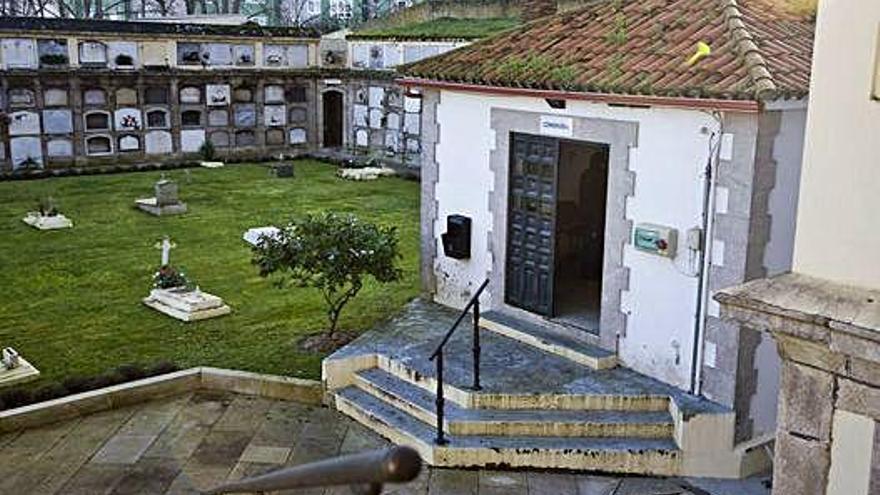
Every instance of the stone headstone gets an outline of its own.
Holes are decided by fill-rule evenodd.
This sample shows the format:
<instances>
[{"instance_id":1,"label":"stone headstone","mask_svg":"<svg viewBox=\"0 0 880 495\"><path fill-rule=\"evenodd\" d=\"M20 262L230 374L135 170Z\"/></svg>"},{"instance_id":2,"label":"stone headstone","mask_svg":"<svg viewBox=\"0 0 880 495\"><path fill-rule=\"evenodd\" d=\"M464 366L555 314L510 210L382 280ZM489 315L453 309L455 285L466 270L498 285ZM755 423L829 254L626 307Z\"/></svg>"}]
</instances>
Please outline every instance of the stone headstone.
<instances>
[{"instance_id":1,"label":"stone headstone","mask_svg":"<svg viewBox=\"0 0 880 495\"><path fill-rule=\"evenodd\" d=\"M47 153L49 157L69 157L73 156L73 146L71 141L67 139L54 139L47 142Z\"/></svg>"},{"instance_id":2,"label":"stone headstone","mask_svg":"<svg viewBox=\"0 0 880 495\"><path fill-rule=\"evenodd\" d=\"M174 205L179 203L179 191L178 186L175 182L163 178L156 183L154 187L155 192L156 204L161 207L164 206Z\"/></svg>"},{"instance_id":3,"label":"stone headstone","mask_svg":"<svg viewBox=\"0 0 880 495\"><path fill-rule=\"evenodd\" d=\"M294 128L289 131L289 138L290 144L303 144L307 143L307 134L305 129L301 128Z\"/></svg>"},{"instance_id":4,"label":"stone headstone","mask_svg":"<svg viewBox=\"0 0 880 495\"><path fill-rule=\"evenodd\" d=\"M18 353L12 347L7 347L2 350L2 362L5 369L10 370L14 369L20 366L20 357Z\"/></svg>"},{"instance_id":5,"label":"stone headstone","mask_svg":"<svg viewBox=\"0 0 880 495\"><path fill-rule=\"evenodd\" d=\"M172 142L172 136L170 132L164 131L150 131L145 136L145 150L147 154L163 154L172 152L173 147Z\"/></svg>"},{"instance_id":6,"label":"stone headstone","mask_svg":"<svg viewBox=\"0 0 880 495\"><path fill-rule=\"evenodd\" d=\"M285 105L266 105L264 108L264 125L268 127L277 126L282 126L286 125L286 116L287 114Z\"/></svg>"},{"instance_id":7,"label":"stone headstone","mask_svg":"<svg viewBox=\"0 0 880 495\"><path fill-rule=\"evenodd\" d=\"M273 166L275 173L276 177L281 178L294 178L294 167L292 163L284 163Z\"/></svg>"}]
</instances>

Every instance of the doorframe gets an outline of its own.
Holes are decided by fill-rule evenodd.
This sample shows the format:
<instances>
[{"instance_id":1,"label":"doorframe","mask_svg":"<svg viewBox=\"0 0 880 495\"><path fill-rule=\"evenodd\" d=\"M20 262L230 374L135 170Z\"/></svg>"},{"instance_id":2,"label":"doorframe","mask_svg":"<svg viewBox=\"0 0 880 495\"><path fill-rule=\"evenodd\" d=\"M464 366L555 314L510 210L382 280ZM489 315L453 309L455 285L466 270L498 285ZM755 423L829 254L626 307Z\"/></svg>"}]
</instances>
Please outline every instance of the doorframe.
<instances>
[{"instance_id":1,"label":"doorframe","mask_svg":"<svg viewBox=\"0 0 880 495\"><path fill-rule=\"evenodd\" d=\"M629 270L623 263L624 249L632 234L632 221L626 219L626 197L634 195L635 173L629 169L629 153L638 143L638 122L567 116L572 122L572 135L563 138L574 141L583 141L607 145L609 149L608 182L603 270L603 281L599 336L592 336L585 332L572 329L571 334L612 351L616 351L618 336L625 335L627 315L620 310L622 292L629 290ZM537 322L548 322L545 317L505 304L505 270L507 241L510 148L512 132L540 135L540 121L547 113L491 108L490 124L495 136L495 145L490 154L490 165L494 178L494 188L488 191L489 212L492 218L492 229L488 234L488 244L492 252L491 287L494 293L492 299L494 308L518 317Z\"/></svg>"},{"instance_id":2,"label":"doorframe","mask_svg":"<svg viewBox=\"0 0 880 495\"><path fill-rule=\"evenodd\" d=\"M319 110L317 117L317 131L319 135L318 141L320 149L325 147L324 116L324 98L327 93L338 93L341 98L342 127L341 132L341 146L344 147L348 145L347 133L346 131L348 118L346 108L346 94L343 88L334 86L335 87L328 87L320 91L318 100Z\"/></svg>"}]
</instances>

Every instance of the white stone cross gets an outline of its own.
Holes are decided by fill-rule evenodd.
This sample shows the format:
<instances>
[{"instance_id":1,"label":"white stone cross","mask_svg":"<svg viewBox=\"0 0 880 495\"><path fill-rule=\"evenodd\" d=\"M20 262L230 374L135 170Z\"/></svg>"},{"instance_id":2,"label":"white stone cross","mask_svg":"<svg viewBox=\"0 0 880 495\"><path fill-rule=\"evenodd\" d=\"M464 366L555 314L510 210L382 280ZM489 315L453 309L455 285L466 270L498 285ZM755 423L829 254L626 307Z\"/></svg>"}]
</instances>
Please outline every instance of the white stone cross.
<instances>
[{"instance_id":1,"label":"white stone cross","mask_svg":"<svg viewBox=\"0 0 880 495\"><path fill-rule=\"evenodd\" d=\"M161 242L156 244L156 248L162 250L161 259L161 266L166 266L170 264L170 253L171 249L175 248L176 244L172 243L168 237L165 237Z\"/></svg>"}]
</instances>

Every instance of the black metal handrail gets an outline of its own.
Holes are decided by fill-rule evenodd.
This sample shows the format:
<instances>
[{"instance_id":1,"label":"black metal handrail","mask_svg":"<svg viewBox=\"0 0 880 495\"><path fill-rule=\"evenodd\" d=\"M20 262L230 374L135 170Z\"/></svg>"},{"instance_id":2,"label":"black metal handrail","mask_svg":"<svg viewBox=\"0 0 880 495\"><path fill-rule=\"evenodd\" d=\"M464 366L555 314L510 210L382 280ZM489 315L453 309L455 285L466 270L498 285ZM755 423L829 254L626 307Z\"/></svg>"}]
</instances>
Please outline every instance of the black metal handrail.
<instances>
[{"instance_id":1,"label":"black metal handrail","mask_svg":"<svg viewBox=\"0 0 880 495\"><path fill-rule=\"evenodd\" d=\"M480 379L480 356L481 352L479 328L480 312L479 298L489 284L489 280L487 278L480 286L463 309L455 322L447 332L430 358L431 362L436 360L436 380L437 384L435 401L436 409L436 434L435 443L439 445L446 444L443 427L445 402L443 390L444 382L443 378L444 374L444 348L460 324L473 307L473 339L472 343L473 361L473 390L481 390Z\"/></svg>"},{"instance_id":2,"label":"black metal handrail","mask_svg":"<svg viewBox=\"0 0 880 495\"><path fill-rule=\"evenodd\" d=\"M341 457L274 471L261 475L226 484L204 493L211 495L233 493L259 493L301 488L351 485L357 489L357 493L364 495L381 493L383 484L408 482L416 478L422 469L422 460L419 454L411 447L400 446L391 448Z\"/></svg>"}]
</instances>

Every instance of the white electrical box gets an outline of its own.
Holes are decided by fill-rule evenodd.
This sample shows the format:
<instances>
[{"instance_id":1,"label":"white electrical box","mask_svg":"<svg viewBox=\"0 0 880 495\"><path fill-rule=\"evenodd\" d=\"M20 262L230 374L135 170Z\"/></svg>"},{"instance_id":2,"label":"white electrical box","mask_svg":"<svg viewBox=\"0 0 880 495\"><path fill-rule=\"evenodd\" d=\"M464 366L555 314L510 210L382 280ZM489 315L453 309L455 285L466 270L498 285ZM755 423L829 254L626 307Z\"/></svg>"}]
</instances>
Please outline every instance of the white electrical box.
<instances>
[{"instance_id":1,"label":"white electrical box","mask_svg":"<svg viewBox=\"0 0 880 495\"><path fill-rule=\"evenodd\" d=\"M635 248L641 251L670 258L674 258L676 254L677 242L677 230L670 227L646 223L641 223L636 225L634 235L633 244Z\"/></svg>"}]
</instances>

